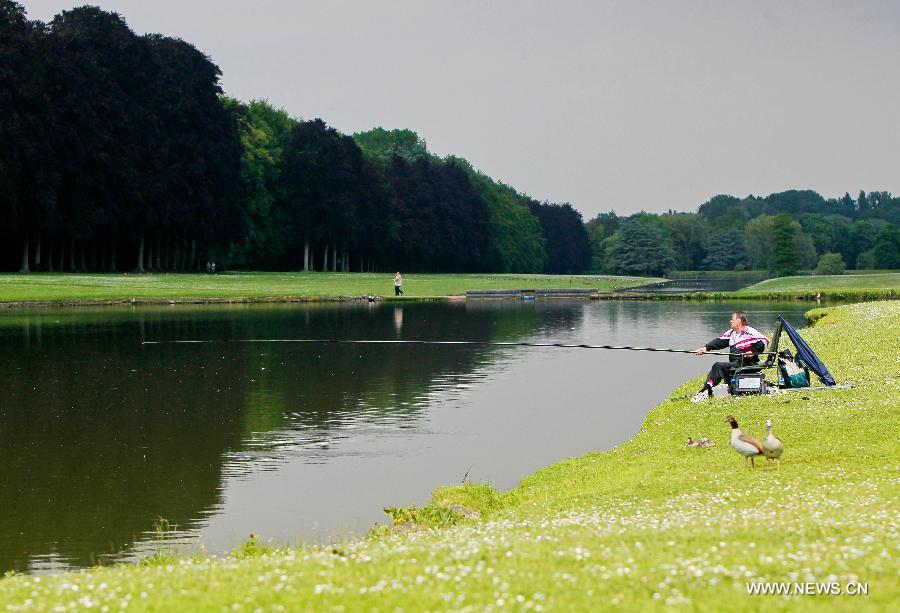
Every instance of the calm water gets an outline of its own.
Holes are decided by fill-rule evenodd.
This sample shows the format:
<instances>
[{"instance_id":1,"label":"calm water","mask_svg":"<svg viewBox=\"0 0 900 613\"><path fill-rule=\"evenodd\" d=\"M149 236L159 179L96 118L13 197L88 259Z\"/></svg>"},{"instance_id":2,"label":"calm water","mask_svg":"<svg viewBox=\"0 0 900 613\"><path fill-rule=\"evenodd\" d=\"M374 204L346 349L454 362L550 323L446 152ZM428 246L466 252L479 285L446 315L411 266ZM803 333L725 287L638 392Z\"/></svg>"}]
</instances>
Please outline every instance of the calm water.
<instances>
[{"instance_id":1,"label":"calm water","mask_svg":"<svg viewBox=\"0 0 900 613\"><path fill-rule=\"evenodd\" d=\"M712 276L708 277L684 278L669 280L663 282L618 290L623 293L664 294L702 292L730 292L739 290L771 277L763 275L758 276L724 277Z\"/></svg>"},{"instance_id":2,"label":"calm water","mask_svg":"<svg viewBox=\"0 0 900 613\"><path fill-rule=\"evenodd\" d=\"M714 358L674 354L596 350L443 346L220 343L140 346L141 340L283 338L407 339L502 341L545 341L694 348L726 328L732 304L616 301L558 303L525 303L296 305L108 308L0 313L0 569L36 572L146 555L158 546L204 547L208 552L226 552L254 534L286 544L365 532L374 522L386 522L381 507L425 503L434 487L468 478L508 489L536 469L567 457L609 448L634 435L647 411L687 378L702 374ZM756 303L747 306L753 325L770 330L778 312L799 324L808 305ZM177 527L156 534L159 517Z\"/></svg>"}]
</instances>

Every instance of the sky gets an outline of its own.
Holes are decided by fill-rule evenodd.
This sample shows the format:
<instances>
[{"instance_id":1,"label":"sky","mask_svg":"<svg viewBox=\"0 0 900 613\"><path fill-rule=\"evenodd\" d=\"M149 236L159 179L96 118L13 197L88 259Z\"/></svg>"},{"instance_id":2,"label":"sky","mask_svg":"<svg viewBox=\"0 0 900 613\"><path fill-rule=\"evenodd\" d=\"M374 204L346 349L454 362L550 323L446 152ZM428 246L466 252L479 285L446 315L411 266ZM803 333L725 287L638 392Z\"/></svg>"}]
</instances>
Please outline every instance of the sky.
<instances>
[{"instance_id":1,"label":"sky","mask_svg":"<svg viewBox=\"0 0 900 613\"><path fill-rule=\"evenodd\" d=\"M241 100L264 99L302 119L320 118L346 134L377 127L414 129L435 155L461 155L483 172L541 201L569 202L588 219L601 212L692 211L715 194L763 195L788 189L814 189L827 198L877 189L900 193L900 3L896 0L812 1L760 0L567 1L491 0L320 0L316 2L281 0L104 0L92 4L120 13L136 33L156 32L190 41L221 67L224 92ZM31 18L46 21L79 1L20 0Z\"/></svg>"}]
</instances>

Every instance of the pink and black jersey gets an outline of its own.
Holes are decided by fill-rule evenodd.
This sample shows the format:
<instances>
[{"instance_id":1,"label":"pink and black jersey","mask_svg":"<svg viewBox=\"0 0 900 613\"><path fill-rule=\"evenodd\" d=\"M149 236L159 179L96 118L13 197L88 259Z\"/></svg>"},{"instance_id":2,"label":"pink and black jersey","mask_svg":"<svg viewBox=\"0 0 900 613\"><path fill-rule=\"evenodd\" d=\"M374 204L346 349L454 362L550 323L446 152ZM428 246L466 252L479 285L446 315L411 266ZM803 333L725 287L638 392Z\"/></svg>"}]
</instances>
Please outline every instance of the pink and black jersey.
<instances>
[{"instance_id":1,"label":"pink and black jersey","mask_svg":"<svg viewBox=\"0 0 900 613\"><path fill-rule=\"evenodd\" d=\"M728 347L732 356L736 357L748 351L758 354L764 352L769 340L766 336L754 328L747 326L743 326L740 331L735 331L730 329L715 339L705 345L707 350L716 350ZM758 361L758 357L746 358L744 362L754 362Z\"/></svg>"}]
</instances>

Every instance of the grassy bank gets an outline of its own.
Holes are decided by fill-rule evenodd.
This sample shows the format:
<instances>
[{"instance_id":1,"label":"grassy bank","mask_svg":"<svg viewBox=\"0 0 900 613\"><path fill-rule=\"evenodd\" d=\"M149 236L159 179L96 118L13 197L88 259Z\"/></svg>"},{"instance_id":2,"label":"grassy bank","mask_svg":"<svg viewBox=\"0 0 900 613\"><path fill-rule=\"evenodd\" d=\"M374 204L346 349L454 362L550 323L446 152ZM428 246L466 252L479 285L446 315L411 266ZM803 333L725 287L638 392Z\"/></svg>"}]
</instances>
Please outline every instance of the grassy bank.
<instances>
[{"instance_id":1,"label":"grassy bank","mask_svg":"<svg viewBox=\"0 0 900 613\"><path fill-rule=\"evenodd\" d=\"M610 451L560 462L525 479L517 489L501 494L484 485L441 488L428 508L394 511L405 529L383 530L369 539L320 548L274 550L254 541L228 559L161 559L145 564L44 577L16 576L0 580L0 608L13 611L95 606L144 610L395 610L628 610L651 610L666 604L699 610L734 611L773 609L885 610L900 597L900 519L896 401L900 388L900 301L835 307L804 334L840 382L855 383L854 389L711 401L698 407L686 401L700 379L676 389L671 398L649 413L640 431L628 442ZM786 447L781 470L764 467L744 471L740 457L729 447L728 414L734 414L745 430L759 437L769 416ZM832 595L750 596L746 584L761 581L846 583L867 583L868 596ZM711 449L685 448L685 438L707 435L718 443ZM469 520L447 508L454 502L478 510L484 517ZM616 402L612 395L597 402Z\"/></svg>"},{"instance_id":2,"label":"grassy bank","mask_svg":"<svg viewBox=\"0 0 900 613\"><path fill-rule=\"evenodd\" d=\"M56 274L50 273L25 275L7 274L0 275L0 303L47 302L54 303L140 301L145 302L179 300L255 300L328 299L372 294L393 297L393 274L329 273L254 273L187 274ZM647 283L656 280L647 278L582 275L467 274L404 274L403 292L407 298L439 297L462 294L468 290L483 289L555 288L594 288L605 291Z\"/></svg>"},{"instance_id":3,"label":"grassy bank","mask_svg":"<svg viewBox=\"0 0 900 613\"><path fill-rule=\"evenodd\" d=\"M900 296L900 273L889 273L842 275L819 275L784 277L765 280L734 293L735 298L757 298L784 299L788 298L815 299L818 294L822 299L855 301L860 300L892 299Z\"/></svg>"},{"instance_id":4,"label":"grassy bank","mask_svg":"<svg viewBox=\"0 0 900 613\"><path fill-rule=\"evenodd\" d=\"M887 289L900 290L900 272L887 273L842 275L818 275L783 277L765 280L746 288L741 292L798 292L862 290L876 290Z\"/></svg>"}]
</instances>

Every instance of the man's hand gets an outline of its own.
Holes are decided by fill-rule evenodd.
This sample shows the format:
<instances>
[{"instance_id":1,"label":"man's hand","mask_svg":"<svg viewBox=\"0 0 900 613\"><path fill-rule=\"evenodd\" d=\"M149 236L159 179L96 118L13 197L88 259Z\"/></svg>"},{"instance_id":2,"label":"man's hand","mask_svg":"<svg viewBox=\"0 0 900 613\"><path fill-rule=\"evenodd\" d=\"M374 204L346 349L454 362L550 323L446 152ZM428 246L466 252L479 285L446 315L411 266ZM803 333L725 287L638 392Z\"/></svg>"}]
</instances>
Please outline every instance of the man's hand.
<instances>
[{"instance_id":1,"label":"man's hand","mask_svg":"<svg viewBox=\"0 0 900 613\"><path fill-rule=\"evenodd\" d=\"M697 355L702 355L708 350L704 347L702 347L697 349L696 349L693 353Z\"/></svg>"}]
</instances>

